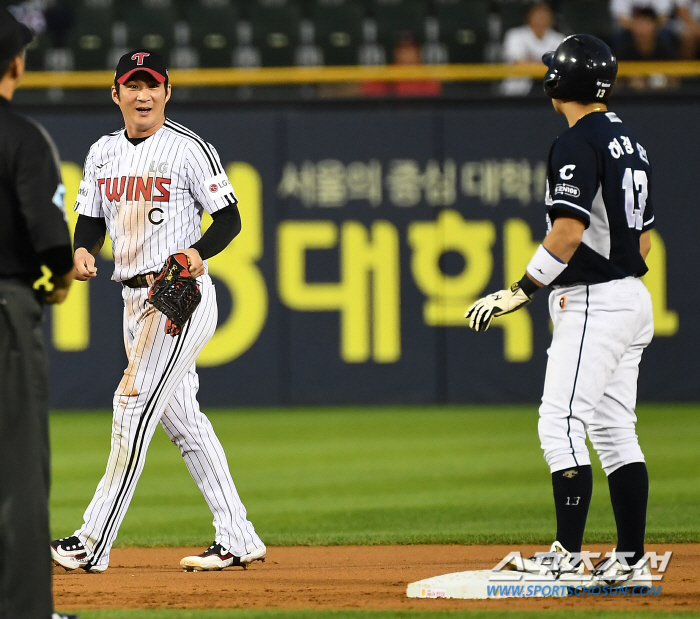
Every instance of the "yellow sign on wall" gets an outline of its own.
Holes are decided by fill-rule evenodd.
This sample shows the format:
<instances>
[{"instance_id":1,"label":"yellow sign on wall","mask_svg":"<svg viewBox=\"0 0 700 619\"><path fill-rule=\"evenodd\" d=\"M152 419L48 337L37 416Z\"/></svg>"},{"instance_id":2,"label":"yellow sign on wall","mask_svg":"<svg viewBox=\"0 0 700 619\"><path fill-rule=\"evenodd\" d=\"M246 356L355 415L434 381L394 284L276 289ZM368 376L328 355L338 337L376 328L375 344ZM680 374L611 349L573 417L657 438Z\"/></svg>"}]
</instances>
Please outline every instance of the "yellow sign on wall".
<instances>
[{"instance_id":1,"label":"yellow sign on wall","mask_svg":"<svg viewBox=\"0 0 700 619\"><path fill-rule=\"evenodd\" d=\"M520 218L507 219L500 230L492 220L468 220L454 208L443 208L434 221L414 221L408 225L404 239L395 223L382 218L368 225L352 220L339 222L323 219L282 221L277 228L277 282L266 282L258 264L264 255L263 230L263 187L259 172L247 162L232 162L226 168L238 197L243 231L223 252L208 261L210 274L225 286L233 301L231 312L222 321L197 361L200 366L222 366L238 358L252 347L264 329L269 312L269 291L276 290L285 306L299 312L339 312L340 320L339 356L345 363L396 363L402 355L401 246L410 248L410 277L425 298L421 317L427 327L467 327L463 312L480 296L489 293L495 261L494 248L500 233L502 239L503 287L519 280L540 240L534 238L529 224ZM379 168L377 163L341 167L331 161L307 170L287 166L279 190L314 201L331 199L326 178L337 179L334 201L354 199L347 178L362 178L369 196L379 191L372 183ZM91 332L89 282L76 282L65 304L52 308L52 342L57 351L76 352L89 348ZM667 308L666 255L663 239L652 230L652 250L647 261L650 269L644 280L653 298L656 336L674 336L679 330L678 314ZM525 362L533 358L533 323L528 307L493 322L503 330L503 356L507 362ZM312 283L307 280L306 263L308 251L337 248L340 261L340 281L333 283ZM72 234L77 218L71 207L76 197L82 173L77 163L65 162L61 164L66 193L67 214ZM457 252L465 259L462 272L447 276L440 267L440 257L446 252ZM449 166L434 169L434 177L443 180L451 173ZM470 187L481 178L471 167L465 181ZM112 260L111 245L108 239L101 251L102 259ZM323 194L318 193L319 174L326 179ZM498 171L502 182L508 169L505 162ZM106 277L107 266L99 263L100 276ZM450 194L441 189L443 203L453 203L443 197ZM212 221L205 213L203 229Z\"/></svg>"}]
</instances>

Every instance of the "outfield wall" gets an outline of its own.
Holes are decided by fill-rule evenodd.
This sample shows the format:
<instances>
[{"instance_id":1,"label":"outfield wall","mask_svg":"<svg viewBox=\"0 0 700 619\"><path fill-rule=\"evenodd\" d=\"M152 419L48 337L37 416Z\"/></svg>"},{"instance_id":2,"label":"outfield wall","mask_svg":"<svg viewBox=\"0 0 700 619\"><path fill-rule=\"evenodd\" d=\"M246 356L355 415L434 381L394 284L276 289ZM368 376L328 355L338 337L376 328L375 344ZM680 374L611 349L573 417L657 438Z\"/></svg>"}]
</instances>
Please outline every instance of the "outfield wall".
<instances>
[{"instance_id":1,"label":"outfield wall","mask_svg":"<svg viewBox=\"0 0 700 619\"><path fill-rule=\"evenodd\" d=\"M485 102L464 107L423 104L351 107L347 105L276 108L171 108L168 114L214 144L228 170L240 200L244 231L228 250L209 262L221 302L219 329L200 358L201 402L206 406L351 403L536 402L540 395L550 334L545 294L521 311L495 323L489 333L477 334L467 328L462 313L477 297L517 280L545 232L543 198L545 163L551 142L566 124L545 105L508 106ZM700 224L697 193L699 107L688 102L626 103L616 108L650 154L654 170L653 189L657 223L647 282L654 299L657 337L645 355L640 380L641 400L695 400L700 398L700 383L695 378L700 292L693 282L700 251L696 239ZM110 281L109 249L104 248L96 281L75 284L68 304L50 311L46 329L51 346L52 396L54 407L108 407L125 365L121 329L121 287ZM68 205L73 204L86 151L99 136L122 125L118 109L55 109L30 112L53 134L61 153Z\"/></svg>"}]
</instances>

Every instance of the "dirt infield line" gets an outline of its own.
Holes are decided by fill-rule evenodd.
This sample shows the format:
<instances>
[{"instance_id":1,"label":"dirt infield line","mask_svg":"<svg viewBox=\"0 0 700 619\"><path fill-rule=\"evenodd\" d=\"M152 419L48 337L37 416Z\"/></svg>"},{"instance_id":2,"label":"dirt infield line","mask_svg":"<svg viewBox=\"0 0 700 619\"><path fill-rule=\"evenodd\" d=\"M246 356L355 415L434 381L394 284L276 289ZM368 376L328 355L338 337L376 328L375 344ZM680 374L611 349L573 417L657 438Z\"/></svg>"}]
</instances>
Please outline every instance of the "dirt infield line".
<instances>
[{"instance_id":1,"label":"dirt infield line","mask_svg":"<svg viewBox=\"0 0 700 619\"><path fill-rule=\"evenodd\" d=\"M700 544L676 544L672 545L651 545L647 548L662 553L672 549L674 555L663 581L661 595L657 597L482 600L422 600L405 598L406 585L410 582L445 573L491 568L511 550L520 550L525 557L546 548L530 546L395 545L391 546L269 547L266 563L255 563L250 569L231 568L218 572L183 573L178 562L185 555L201 552L202 548L130 548L113 550L109 569L104 574L89 574L54 568L55 606L59 608L105 609L110 608L229 608L446 610L469 609L519 609L526 610L578 608L654 610L700 610ZM610 547L592 545L585 550L608 552Z\"/></svg>"}]
</instances>

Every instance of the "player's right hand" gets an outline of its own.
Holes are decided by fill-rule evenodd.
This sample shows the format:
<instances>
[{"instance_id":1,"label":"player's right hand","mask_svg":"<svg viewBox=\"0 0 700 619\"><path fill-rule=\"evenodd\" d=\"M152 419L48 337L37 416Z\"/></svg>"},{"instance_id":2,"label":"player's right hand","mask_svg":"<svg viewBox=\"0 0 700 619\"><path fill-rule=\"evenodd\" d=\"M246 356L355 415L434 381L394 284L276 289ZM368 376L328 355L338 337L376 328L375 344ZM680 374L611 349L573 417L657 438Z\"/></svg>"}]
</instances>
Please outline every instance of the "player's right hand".
<instances>
[{"instance_id":1,"label":"player's right hand","mask_svg":"<svg viewBox=\"0 0 700 619\"><path fill-rule=\"evenodd\" d=\"M489 327L494 317L500 316L514 311L530 302L531 298L521 289L519 283L515 282L509 289L499 291L491 294L478 300L469 308L465 314L465 318L469 321L468 326L477 331L486 331Z\"/></svg>"},{"instance_id":2,"label":"player's right hand","mask_svg":"<svg viewBox=\"0 0 700 619\"><path fill-rule=\"evenodd\" d=\"M82 281L86 281L91 278L96 276L97 272L97 268L95 266L95 257L84 248L76 248L74 255L75 279Z\"/></svg>"}]
</instances>

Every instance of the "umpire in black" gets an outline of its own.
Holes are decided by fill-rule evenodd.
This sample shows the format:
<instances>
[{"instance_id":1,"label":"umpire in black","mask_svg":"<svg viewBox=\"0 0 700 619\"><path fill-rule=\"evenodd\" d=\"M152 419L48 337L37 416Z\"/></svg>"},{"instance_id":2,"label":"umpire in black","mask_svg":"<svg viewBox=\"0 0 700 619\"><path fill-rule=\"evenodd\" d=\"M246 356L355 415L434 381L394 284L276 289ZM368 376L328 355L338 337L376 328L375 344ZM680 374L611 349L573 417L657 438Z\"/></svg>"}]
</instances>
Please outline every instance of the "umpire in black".
<instances>
[{"instance_id":1,"label":"umpire in black","mask_svg":"<svg viewBox=\"0 0 700 619\"><path fill-rule=\"evenodd\" d=\"M24 50L33 37L31 31L4 9L0 9L0 619L47 619L67 616L53 613L48 505L50 470L48 426L48 367L41 326L44 303L61 303L65 299L72 280L72 252L63 203L64 192L56 148L43 128L13 111L10 101L24 73ZM33 290L32 285L41 275L41 264L52 270L52 292Z\"/></svg>"}]
</instances>

